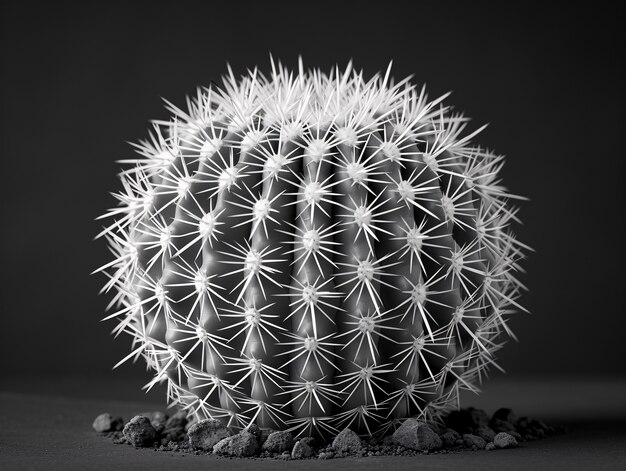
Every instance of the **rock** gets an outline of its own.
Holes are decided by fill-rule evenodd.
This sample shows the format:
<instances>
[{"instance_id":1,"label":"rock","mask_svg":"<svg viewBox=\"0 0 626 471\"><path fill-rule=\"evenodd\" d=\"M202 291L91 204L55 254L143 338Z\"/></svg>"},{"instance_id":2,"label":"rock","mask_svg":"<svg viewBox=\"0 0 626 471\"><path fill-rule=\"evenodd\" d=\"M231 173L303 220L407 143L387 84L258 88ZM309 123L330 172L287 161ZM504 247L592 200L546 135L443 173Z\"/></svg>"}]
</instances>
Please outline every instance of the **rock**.
<instances>
[{"instance_id":1,"label":"rock","mask_svg":"<svg viewBox=\"0 0 626 471\"><path fill-rule=\"evenodd\" d=\"M213 450L214 453L228 456L241 457L248 457L256 455L259 450L259 445L256 437L251 433L244 430L238 434L224 438L214 445Z\"/></svg>"},{"instance_id":2,"label":"rock","mask_svg":"<svg viewBox=\"0 0 626 471\"><path fill-rule=\"evenodd\" d=\"M92 425L93 429L97 432L102 433L106 432L119 431L123 429L124 423L122 417L118 417L114 418L108 413L103 413L96 417Z\"/></svg>"},{"instance_id":3,"label":"rock","mask_svg":"<svg viewBox=\"0 0 626 471\"><path fill-rule=\"evenodd\" d=\"M502 420L508 422L512 424L516 423L518 419L515 413L509 408L500 408L493 414L492 419L493 420L497 419Z\"/></svg>"},{"instance_id":4,"label":"rock","mask_svg":"<svg viewBox=\"0 0 626 471\"><path fill-rule=\"evenodd\" d=\"M313 455L313 451L311 447L307 443L302 440L298 440L295 444L292 450L291 455L291 459L302 459L311 457Z\"/></svg>"},{"instance_id":5,"label":"rock","mask_svg":"<svg viewBox=\"0 0 626 471\"><path fill-rule=\"evenodd\" d=\"M332 447L336 452L353 453L359 453L362 447L361 440L357 434L349 428L344 428L335 438L332 443Z\"/></svg>"},{"instance_id":6,"label":"rock","mask_svg":"<svg viewBox=\"0 0 626 471\"><path fill-rule=\"evenodd\" d=\"M123 429L123 434L126 441L136 447L146 447L152 445L157 438L157 433L148 417L142 416L136 416L126 424Z\"/></svg>"},{"instance_id":7,"label":"rock","mask_svg":"<svg viewBox=\"0 0 626 471\"><path fill-rule=\"evenodd\" d=\"M491 421L489 425L492 430L497 433L500 432L509 432L516 431L515 427L512 423L496 418Z\"/></svg>"},{"instance_id":8,"label":"rock","mask_svg":"<svg viewBox=\"0 0 626 471\"><path fill-rule=\"evenodd\" d=\"M476 449L484 449L486 445L486 441L478 435L470 434L463 434L463 446L467 448Z\"/></svg>"},{"instance_id":9,"label":"rock","mask_svg":"<svg viewBox=\"0 0 626 471\"><path fill-rule=\"evenodd\" d=\"M448 428L444 433L440 435L442 442L442 446L449 449L457 446L457 441L462 439L461 435L453 429Z\"/></svg>"},{"instance_id":10,"label":"rock","mask_svg":"<svg viewBox=\"0 0 626 471\"><path fill-rule=\"evenodd\" d=\"M392 435L388 435L384 437L382 441L382 446L385 447L391 446L394 444L393 437Z\"/></svg>"},{"instance_id":11,"label":"rock","mask_svg":"<svg viewBox=\"0 0 626 471\"><path fill-rule=\"evenodd\" d=\"M319 459L332 459L334 455L335 454L331 451L329 452L323 452L319 453L318 458Z\"/></svg>"},{"instance_id":12,"label":"rock","mask_svg":"<svg viewBox=\"0 0 626 471\"><path fill-rule=\"evenodd\" d=\"M490 451L496 449L496 447L494 443L492 442L490 442L486 444L485 450Z\"/></svg>"},{"instance_id":13,"label":"rock","mask_svg":"<svg viewBox=\"0 0 626 471\"><path fill-rule=\"evenodd\" d=\"M286 431L277 431L270 434L267 438L263 444L262 449L269 452L278 454L282 453L286 451L290 453L294 445L294 441L292 436L290 432Z\"/></svg>"},{"instance_id":14,"label":"rock","mask_svg":"<svg viewBox=\"0 0 626 471\"><path fill-rule=\"evenodd\" d=\"M394 432L393 437L394 444L410 449L420 451L429 451L441 448L442 444L442 440L432 429L429 425L414 418L410 418L405 420L401 426Z\"/></svg>"},{"instance_id":15,"label":"rock","mask_svg":"<svg viewBox=\"0 0 626 471\"><path fill-rule=\"evenodd\" d=\"M505 432L507 433L515 438L518 442L522 441L522 437L518 432L514 431L508 431L510 432Z\"/></svg>"},{"instance_id":16,"label":"rock","mask_svg":"<svg viewBox=\"0 0 626 471\"><path fill-rule=\"evenodd\" d=\"M302 443L307 445L312 449L316 448L317 444L315 438L310 436L308 437L304 437L301 439L300 440Z\"/></svg>"},{"instance_id":17,"label":"rock","mask_svg":"<svg viewBox=\"0 0 626 471\"><path fill-rule=\"evenodd\" d=\"M498 448L510 448L517 447L518 443L516 439L508 433L504 432L500 432L495 436L493 441L494 445Z\"/></svg>"},{"instance_id":18,"label":"rock","mask_svg":"<svg viewBox=\"0 0 626 471\"><path fill-rule=\"evenodd\" d=\"M207 451L212 451L214 446L220 441L231 434L221 421L214 419L206 419L195 423L188 430L189 443L192 448Z\"/></svg>"},{"instance_id":19,"label":"rock","mask_svg":"<svg viewBox=\"0 0 626 471\"><path fill-rule=\"evenodd\" d=\"M495 432L490 428L486 426L485 426L477 428L474 432L474 434L482 438L487 442L492 442L494 437L495 437Z\"/></svg>"},{"instance_id":20,"label":"rock","mask_svg":"<svg viewBox=\"0 0 626 471\"><path fill-rule=\"evenodd\" d=\"M137 415L147 417L155 428L158 425L162 425L164 426L168 418L167 414L163 412L159 411L154 411L150 412L143 412Z\"/></svg>"},{"instance_id":21,"label":"rock","mask_svg":"<svg viewBox=\"0 0 626 471\"><path fill-rule=\"evenodd\" d=\"M253 435L256 439L260 446L261 442L262 434L260 427L256 424L254 423L249 425L244 429L244 430Z\"/></svg>"},{"instance_id":22,"label":"rock","mask_svg":"<svg viewBox=\"0 0 626 471\"><path fill-rule=\"evenodd\" d=\"M185 410L180 410L168 418L164 425L166 429L184 428L188 421L187 418L187 414Z\"/></svg>"}]
</instances>

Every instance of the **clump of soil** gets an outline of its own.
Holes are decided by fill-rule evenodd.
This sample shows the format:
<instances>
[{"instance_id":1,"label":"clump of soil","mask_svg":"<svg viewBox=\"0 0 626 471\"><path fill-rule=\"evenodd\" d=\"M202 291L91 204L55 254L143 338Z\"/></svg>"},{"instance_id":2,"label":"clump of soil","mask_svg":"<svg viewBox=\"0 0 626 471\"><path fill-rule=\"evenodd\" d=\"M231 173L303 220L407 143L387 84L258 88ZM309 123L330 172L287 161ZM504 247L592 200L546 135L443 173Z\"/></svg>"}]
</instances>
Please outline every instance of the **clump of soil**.
<instances>
[{"instance_id":1,"label":"clump of soil","mask_svg":"<svg viewBox=\"0 0 626 471\"><path fill-rule=\"evenodd\" d=\"M362 439L352 430L345 428L329 443L319 443L315 437L293 437L290 432L261 429L254 424L234 435L220 420L210 419L195 421L189 420L183 410L171 416L159 411L139 413L126 423L122 418L105 413L98 416L92 426L97 433L110 439L113 443L152 448L156 451L201 454L212 454L231 457L291 460L296 459L331 459L352 456L379 456L390 455L413 456L423 454L449 453L465 450L492 450L513 448L526 441L541 439L566 431L561 427L553 427L540 420L524 417L518 418L511 409L498 409L491 418L482 410L471 407L450 413L443 424L428 424L414 418L407 419L392 433L381 438Z\"/></svg>"}]
</instances>

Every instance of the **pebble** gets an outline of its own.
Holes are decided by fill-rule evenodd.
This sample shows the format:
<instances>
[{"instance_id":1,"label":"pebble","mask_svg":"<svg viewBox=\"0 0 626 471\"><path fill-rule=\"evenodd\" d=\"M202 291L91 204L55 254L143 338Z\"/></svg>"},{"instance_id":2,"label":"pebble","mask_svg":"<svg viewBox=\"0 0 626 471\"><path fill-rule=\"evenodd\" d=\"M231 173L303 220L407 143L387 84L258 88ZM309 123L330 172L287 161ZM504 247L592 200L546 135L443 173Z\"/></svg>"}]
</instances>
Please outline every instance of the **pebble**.
<instances>
[{"instance_id":1,"label":"pebble","mask_svg":"<svg viewBox=\"0 0 626 471\"><path fill-rule=\"evenodd\" d=\"M495 437L493 441L494 445L498 448L510 448L517 447L518 443L516 439L508 433L504 432L499 432Z\"/></svg>"},{"instance_id":2,"label":"pebble","mask_svg":"<svg viewBox=\"0 0 626 471\"><path fill-rule=\"evenodd\" d=\"M333 452L320 452L318 456L318 459L329 459L333 458L334 455Z\"/></svg>"},{"instance_id":3,"label":"pebble","mask_svg":"<svg viewBox=\"0 0 626 471\"><path fill-rule=\"evenodd\" d=\"M336 436L332 443L332 447L336 452L353 453L358 453L362 450L361 440L357 434L349 428L345 428Z\"/></svg>"},{"instance_id":4,"label":"pebble","mask_svg":"<svg viewBox=\"0 0 626 471\"><path fill-rule=\"evenodd\" d=\"M316 441L314 437L308 436L310 437L304 437L300 439L300 442L307 445L312 449L316 447L317 445Z\"/></svg>"},{"instance_id":5,"label":"pebble","mask_svg":"<svg viewBox=\"0 0 626 471\"><path fill-rule=\"evenodd\" d=\"M251 433L244 430L238 434L224 438L213 446L213 453L229 456L240 457L248 457L256 455L259 450L259 445L256 437Z\"/></svg>"},{"instance_id":6,"label":"pebble","mask_svg":"<svg viewBox=\"0 0 626 471\"><path fill-rule=\"evenodd\" d=\"M494 450L497 448L493 442L490 442L486 444L485 450L489 451Z\"/></svg>"},{"instance_id":7,"label":"pebble","mask_svg":"<svg viewBox=\"0 0 626 471\"><path fill-rule=\"evenodd\" d=\"M214 446L220 441L230 435L229 431L222 422L216 419L205 419L195 423L189 428L188 433L189 443L192 448L208 451L212 451Z\"/></svg>"},{"instance_id":8,"label":"pebble","mask_svg":"<svg viewBox=\"0 0 626 471\"><path fill-rule=\"evenodd\" d=\"M136 447L144 447L151 446L157 438L157 433L151 423L149 418L144 416L135 416L123 427L123 434L126 441Z\"/></svg>"},{"instance_id":9,"label":"pebble","mask_svg":"<svg viewBox=\"0 0 626 471\"><path fill-rule=\"evenodd\" d=\"M113 418L111 414L107 413L104 413L97 416L94 421L92 425L93 429L97 432L101 433L115 431L119 431L123 429L124 423L123 418L119 417Z\"/></svg>"},{"instance_id":10,"label":"pebble","mask_svg":"<svg viewBox=\"0 0 626 471\"><path fill-rule=\"evenodd\" d=\"M421 451L429 451L441 448L442 444L442 440L432 429L429 425L414 418L410 418L405 420L401 426L393 433L393 442L397 445L414 450Z\"/></svg>"},{"instance_id":11,"label":"pebble","mask_svg":"<svg viewBox=\"0 0 626 471\"><path fill-rule=\"evenodd\" d=\"M290 453L294 445L294 441L292 436L290 432L286 431L277 431L270 434L267 438L263 444L262 449L271 453L282 453L286 451Z\"/></svg>"},{"instance_id":12,"label":"pebble","mask_svg":"<svg viewBox=\"0 0 626 471\"><path fill-rule=\"evenodd\" d=\"M291 455L291 459L302 459L311 457L313 455L313 451L311 447L307 443L302 440L298 440L295 444L292 450Z\"/></svg>"},{"instance_id":13,"label":"pebble","mask_svg":"<svg viewBox=\"0 0 626 471\"><path fill-rule=\"evenodd\" d=\"M486 441L481 437L477 435L471 434L463 434L463 443L464 447L470 448L483 449L486 447Z\"/></svg>"},{"instance_id":14,"label":"pebble","mask_svg":"<svg viewBox=\"0 0 626 471\"><path fill-rule=\"evenodd\" d=\"M453 448L457 445L457 441L462 439L461 435L454 429L448 428L444 433L440 435L442 442L442 446L446 448Z\"/></svg>"}]
</instances>

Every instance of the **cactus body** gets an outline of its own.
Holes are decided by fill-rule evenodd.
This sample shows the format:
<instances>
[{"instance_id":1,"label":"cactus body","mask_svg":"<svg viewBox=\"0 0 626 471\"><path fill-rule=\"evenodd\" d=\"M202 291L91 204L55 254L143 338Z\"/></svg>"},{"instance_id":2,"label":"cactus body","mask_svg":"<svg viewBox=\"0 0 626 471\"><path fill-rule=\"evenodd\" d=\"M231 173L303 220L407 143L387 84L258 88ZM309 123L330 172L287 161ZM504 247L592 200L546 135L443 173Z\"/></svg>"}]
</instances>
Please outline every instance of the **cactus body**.
<instances>
[{"instance_id":1,"label":"cactus body","mask_svg":"<svg viewBox=\"0 0 626 471\"><path fill-rule=\"evenodd\" d=\"M523 287L515 277L524 247L509 230L517 210L506 206L512 197L499 183L498 173L504 158L471 145L473 134L463 135L467 120L442 104L445 97L432 101L405 80L395 85L387 72L368 81L349 68L326 75L318 71L293 73L275 64L269 78L255 71L237 81L230 73L221 89L200 90L185 112L170 105L172 120L156 123L150 139L135 145L141 156L120 174L124 190L115 195L121 204L103 216L115 220L99 234L107 239L115 260L100 268L109 278L103 290L115 293L107 318L119 321L113 333L125 332L133 337L133 351L121 361L143 357L156 374L149 386L166 381L169 399L201 418L217 418L238 429L255 422L262 427L292 430L301 435L331 434L347 426L367 435L385 431L410 415L434 421L457 406L460 389L475 391L510 332L507 323Z\"/></svg>"}]
</instances>

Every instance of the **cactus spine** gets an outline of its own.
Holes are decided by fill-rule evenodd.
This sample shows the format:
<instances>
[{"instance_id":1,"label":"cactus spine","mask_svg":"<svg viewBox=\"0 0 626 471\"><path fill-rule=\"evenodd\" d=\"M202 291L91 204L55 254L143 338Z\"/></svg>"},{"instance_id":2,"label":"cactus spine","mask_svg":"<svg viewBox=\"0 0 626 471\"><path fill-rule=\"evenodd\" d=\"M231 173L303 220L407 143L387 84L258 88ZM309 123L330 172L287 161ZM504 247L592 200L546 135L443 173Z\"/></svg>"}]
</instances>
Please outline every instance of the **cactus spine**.
<instances>
[{"instance_id":1,"label":"cactus spine","mask_svg":"<svg viewBox=\"0 0 626 471\"><path fill-rule=\"evenodd\" d=\"M506 205L512 197L497 178L504 159L469 142L479 131L465 135L466 119L442 104L445 96L433 101L406 80L394 84L389 71L367 81L350 67L326 75L317 70L294 74L274 62L269 78L255 70L238 80L230 71L221 89L200 89L185 111L168 104L173 119L155 123L150 138L135 145L140 157L119 175L124 189L115 195L120 204L101 217L114 219L99 235L106 238L114 259L99 269L109 277L102 291L115 293L106 319L117 319L114 334L127 333L133 337L133 350L122 362L143 357L156 373L148 387L166 381L169 399L199 417L220 418L236 429L254 422L263 427L294 430L297 434L331 434L348 425L366 435L385 431L407 416L436 420L457 406L460 389L475 391L510 333L507 321L524 287L516 278L525 248L509 230L517 210Z\"/></svg>"}]
</instances>

